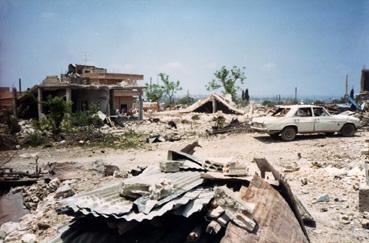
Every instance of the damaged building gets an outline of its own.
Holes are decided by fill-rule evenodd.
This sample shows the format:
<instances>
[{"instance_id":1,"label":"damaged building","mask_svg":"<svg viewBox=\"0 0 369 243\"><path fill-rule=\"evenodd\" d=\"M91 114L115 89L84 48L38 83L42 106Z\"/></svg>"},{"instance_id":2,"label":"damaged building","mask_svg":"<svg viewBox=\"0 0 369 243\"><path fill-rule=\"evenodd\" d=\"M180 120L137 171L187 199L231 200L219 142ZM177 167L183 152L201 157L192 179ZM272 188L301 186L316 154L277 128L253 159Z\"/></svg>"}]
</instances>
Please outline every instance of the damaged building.
<instances>
[{"instance_id":1,"label":"damaged building","mask_svg":"<svg viewBox=\"0 0 369 243\"><path fill-rule=\"evenodd\" d=\"M363 68L361 72L360 88L360 92L359 96L361 100L369 100L369 69L367 69Z\"/></svg>"},{"instance_id":2,"label":"damaged building","mask_svg":"<svg viewBox=\"0 0 369 243\"><path fill-rule=\"evenodd\" d=\"M132 115L138 114L139 119L143 119L143 92L144 86L139 86L137 82L144 79L144 75L138 74L110 73L106 69L88 65L69 64L67 73L60 76L47 76L40 84L32 88L32 91L37 92L38 116L42 118L43 108L42 102L49 96L60 96L65 97L65 100L72 102L72 112L76 112L88 110L92 107L97 105L100 111L110 116L118 112L123 114Z\"/></svg>"}]
</instances>

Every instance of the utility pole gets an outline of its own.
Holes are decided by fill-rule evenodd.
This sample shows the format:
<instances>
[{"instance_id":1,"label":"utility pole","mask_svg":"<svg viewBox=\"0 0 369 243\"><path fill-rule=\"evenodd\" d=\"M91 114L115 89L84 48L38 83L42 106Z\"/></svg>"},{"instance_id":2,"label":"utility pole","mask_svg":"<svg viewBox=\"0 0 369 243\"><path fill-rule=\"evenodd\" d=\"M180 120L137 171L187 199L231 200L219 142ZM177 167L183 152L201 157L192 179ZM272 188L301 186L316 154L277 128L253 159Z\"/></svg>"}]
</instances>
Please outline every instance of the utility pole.
<instances>
[{"instance_id":1,"label":"utility pole","mask_svg":"<svg viewBox=\"0 0 369 243\"><path fill-rule=\"evenodd\" d=\"M346 74L345 87L345 97L344 97L346 102L347 102L348 96L348 74Z\"/></svg>"},{"instance_id":2,"label":"utility pole","mask_svg":"<svg viewBox=\"0 0 369 243\"><path fill-rule=\"evenodd\" d=\"M297 87L295 87L295 101L297 104Z\"/></svg>"},{"instance_id":3,"label":"utility pole","mask_svg":"<svg viewBox=\"0 0 369 243\"><path fill-rule=\"evenodd\" d=\"M152 93L152 77L150 77L150 81L149 90L150 96ZM150 101L151 102L152 102L151 98ZM147 96L146 98L148 98Z\"/></svg>"},{"instance_id":4,"label":"utility pole","mask_svg":"<svg viewBox=\"0 0 369 243\"><path fill-rule=\"evenodd\" d=\"M19 93L20 95L22 91L22 87L21 78L19 78Z\"/></svg>"}]
</instances>

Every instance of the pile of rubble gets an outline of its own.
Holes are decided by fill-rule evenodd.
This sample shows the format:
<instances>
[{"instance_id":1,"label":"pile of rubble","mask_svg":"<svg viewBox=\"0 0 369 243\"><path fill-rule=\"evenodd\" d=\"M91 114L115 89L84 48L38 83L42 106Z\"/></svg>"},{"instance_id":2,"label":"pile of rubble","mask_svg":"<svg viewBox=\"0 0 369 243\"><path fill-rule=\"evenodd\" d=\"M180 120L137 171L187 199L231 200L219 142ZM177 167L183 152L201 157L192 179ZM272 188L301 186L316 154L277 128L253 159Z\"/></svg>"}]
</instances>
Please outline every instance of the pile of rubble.
<instances>
[{"instance_id":1,"label":"pile of rubble","mask_svg":"<svg viewBox=\"0 0 369 243\"><path fill-rule=\"evenodd\" d=\"M258 173L251 175L248 165L237 162L222 163L218 161L200 159L193 156L194 150L199 144L195 141L180 151L168 151L168 158L156 166L150 166L136 176L131 176L121 181L113 182L106 186L61 200L58 212L73 217L73 221L51 242L86 242L90 241L115 242L123 240L127 242L254 242L258 241L267 242L309 242L309 238L305 229L304 223L311 225L314 220L301 203L292 193L287 181L264 159L253 159L258 167Z\"/></svg>"}]
</instances>

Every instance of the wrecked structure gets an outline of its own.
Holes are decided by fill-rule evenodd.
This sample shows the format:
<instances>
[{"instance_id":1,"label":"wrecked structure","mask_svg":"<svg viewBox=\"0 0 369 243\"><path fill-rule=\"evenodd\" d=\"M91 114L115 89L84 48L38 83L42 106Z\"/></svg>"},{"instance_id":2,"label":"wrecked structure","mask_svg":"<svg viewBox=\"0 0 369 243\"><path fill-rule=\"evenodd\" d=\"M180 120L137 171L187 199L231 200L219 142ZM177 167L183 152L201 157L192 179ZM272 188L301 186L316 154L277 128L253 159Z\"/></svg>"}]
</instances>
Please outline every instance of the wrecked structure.
<instances>
[{"instance_id":1,"label":"wrecked structure","mask_svg":"<svg viewBox=\"0 0 369 243\"><path fill-rule=\"evenodd\" d=\"M369 101L369 69L362 69L361 73L360 88L360 92L359 96L360 100L365 101Z\"/></svg>"},{"instance_id":2,"label":"wrecked structure","mask_svg":"<svg viewBox=\"0 0 369 243\"><path fill-rule=\"evenodd\" d=\"M284 178L264 159L256 159L256 163L259 168L259 173L254 175L248 174L246 167L235 161L224 165L213 161L200 159L192 155L194 149L187 147L181 151L173 151L169 150L167 160L162 161L159 166L149 166L140 174L106 186L62 200L58 212L75 218L53 242L73 242L91 240L105 242L167 242L310 242L304 226L306 211L300 202L296 199ZM265 178L266 171L272 173L274 180Z\"/></svg>"},{"instance_id":3,"label":"wrecked structure","mask_svg":"<svg viewBox=\"0 0 369 243\"><path fill-rule=\"evenodd\" d=\"M4 111L6 110L10 111L14 111L15 107L15 101L17 96L17 92L15 88L5 87L0 87L0 111Z\"/></svg>"},{"instance_id":4,"label":"wrecked structure","mask_svg":"<svg viewBox=\"0 0 369 243\"><path fill-rule=\"evenodd\" d=\"M35 86L31 91L37 92L38 116L42 118L43 109L42 102L49 96L64 96L66 101L72 101L72 112L83 111L88 109L95 105L104 113L109 116L115 114L117 110L119 113L131 115L137 113L139 119L143 119L143 92L144 86L138 86L137 81L145 79L143 75L137 74L111 73L106 69L93 66L74 64L69 64L67 73L60 76L48 76L43 80L41 84Z\"/></svg>"},{"instance_id":5,"label":"wrecked structure","mask_svg":"<svg viewBox=\"0 0 369 243\"><path fill-rule=\"evenodd\" d=\"M185 112L195 112L212 113L216 113L217 111L221 111L226 114L244 114L244 112L243 111L236 108L235 105L230 98L221 96L221 95L214 93L204 99L198 101L184 110L182 111Z\"/></svg>"}]
</instances>

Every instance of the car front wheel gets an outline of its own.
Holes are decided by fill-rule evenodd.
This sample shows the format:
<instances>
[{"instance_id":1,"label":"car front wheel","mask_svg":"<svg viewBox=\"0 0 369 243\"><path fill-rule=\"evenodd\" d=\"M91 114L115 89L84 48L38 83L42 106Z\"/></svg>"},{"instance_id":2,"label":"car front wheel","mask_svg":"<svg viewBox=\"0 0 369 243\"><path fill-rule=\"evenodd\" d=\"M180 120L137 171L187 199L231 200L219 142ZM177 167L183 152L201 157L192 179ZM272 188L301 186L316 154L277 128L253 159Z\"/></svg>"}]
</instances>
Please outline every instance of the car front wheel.
<instances>
[{"instance_id":1,"label":"car front wheel","mask_svg":"<svg viewBox=\"0 0 369 243\"><path fill-rule=\"evenodd\" d=\"M355 132L355 126L352 124L345 124L342 128L340 132L342 136L347 137L353 136Z\"/></svg>"},{"instance_id":2,"label":"car front wheel","mask_svg":"<svg viewBox=\"0 0 369 243\"><path fill-rule=\"evenodd\" d=\"M291 141L295 139L297 132L295 128L291 127L287 127L282 130L281 135L282 140L287 141Z\"/></svg>"}]
</instances>

